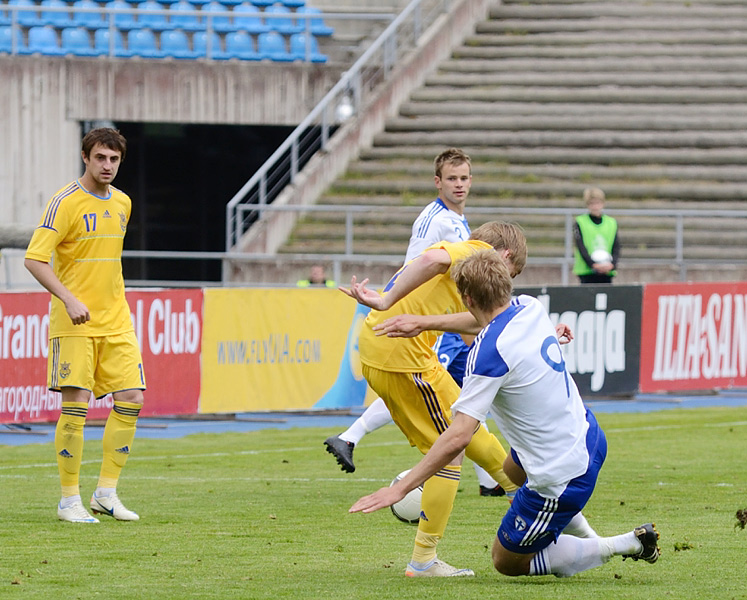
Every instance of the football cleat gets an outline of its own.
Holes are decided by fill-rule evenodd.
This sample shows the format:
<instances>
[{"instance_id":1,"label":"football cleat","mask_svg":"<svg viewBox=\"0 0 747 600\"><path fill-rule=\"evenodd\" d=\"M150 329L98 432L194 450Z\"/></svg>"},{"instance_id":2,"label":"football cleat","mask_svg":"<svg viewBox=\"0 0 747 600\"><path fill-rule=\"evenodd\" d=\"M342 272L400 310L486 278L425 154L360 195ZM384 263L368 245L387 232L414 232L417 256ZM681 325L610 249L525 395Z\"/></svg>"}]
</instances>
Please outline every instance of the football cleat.
<instances>
[{"instance_id":1,"label":"football cleat","mask_svg":"<svg viewBox=\"0 0 747 600\"><path fill-rule=\"evenodd\" d=\"M655 524L649 523L636 528L633 532L642 545L642 550L635 554L623 555L623 560L631 557L634 561L643 560L652 564L656 562L660 555L660 550L657 543L660 537L659 533L656 529Z\"/></svg>"},{"instance_id":2,"label":"football cleat","mask_svg":"<svg viewBox=\"0 0 747 600\"><path fill-rule=\"evenodd\" d=\"M94 492L91 501L91 509L94 514L102 514L110 516L121 521L135 521L139 520L139 515L123 506L115 491L107 496L99 496Z\"/></svg>"},{"instance_id":3,"label":"football cleat","mask_svg":"<svg viewBox=\"0 0 747 600\"><path fill-rule=\"evenodd\" d=\"M452 566L436 558L435 558L424 567L416 567L412 563L408 563L405 574L408 577L447 577L474 576L474 572L470 569L460 569Z\"/></svg>"},{"instance_id":4,"label":"football cleat","mask_svg":"<svg viewBox=\"0 0 747 600\"><path fill-rule=\"evenodd\" d=\"M78 501L67 507L62 507L61 503L58 504L57 513L59 519L64 521L76 523L99 523L99 520L88 513L79 499Z\"/></svg>"},{"instance_id":5,"label":"football cleat","mask_svg":"<svg viewBox=\"0 0 747 600\"><path fill-rule=\"evenodd\" d=\"M496 484L496 487L479 486L479 496L497 497L504 496L506 493L500 484Z\"/></svg>"},{"instance_id":6,"label":"football cleat","mask_svg":"<svg viewBox=\"0 0 747 600\"><path fill-rule=\"evenodd\" d=\"M338 435L327 438L324 442L327 452L333 454L341 468L345 472L351 473L355 471L355 467L353 461L353 451L356 444L342 440Z\"/></svg>"}]
</instances>

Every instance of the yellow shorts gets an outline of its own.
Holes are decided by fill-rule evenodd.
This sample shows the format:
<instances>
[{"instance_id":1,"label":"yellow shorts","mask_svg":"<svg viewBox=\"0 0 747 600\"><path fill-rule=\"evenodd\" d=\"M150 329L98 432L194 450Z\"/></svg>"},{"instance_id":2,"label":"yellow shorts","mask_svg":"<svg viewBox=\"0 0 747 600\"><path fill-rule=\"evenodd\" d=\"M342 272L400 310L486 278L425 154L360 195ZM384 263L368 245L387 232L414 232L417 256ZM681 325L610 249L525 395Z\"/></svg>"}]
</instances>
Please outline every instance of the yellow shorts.
<instances>
[{"instance_id":1,"label":"yellow shorts","mask_svg":"<svg viewBox=\"0 0 747 600\"><path fill-rule=\"evenodd\" d=\"M134 331L113 336L91 337L60 337L51 339L48 360L47 382L50 389L60 391L63 386L91 390L97 399L110 393L132 389L145 389L146 385L140 350Z\"/></svg>"},{"instance_id":2,"label":"yellow shorts","mask_svg":"<svg viewBox=\"0 0 747 600\"><path fill-rule=\"evenodd\" d=\"M451 406L459 397L460 389L446 369L437 363L430 370L420 373L403 373L381 370L364 365L362 372L372 389L383 399L389 410L395 423L406 436L411 444L425 454L440 435L451 423Z\"/></svg>"}]
</instances>

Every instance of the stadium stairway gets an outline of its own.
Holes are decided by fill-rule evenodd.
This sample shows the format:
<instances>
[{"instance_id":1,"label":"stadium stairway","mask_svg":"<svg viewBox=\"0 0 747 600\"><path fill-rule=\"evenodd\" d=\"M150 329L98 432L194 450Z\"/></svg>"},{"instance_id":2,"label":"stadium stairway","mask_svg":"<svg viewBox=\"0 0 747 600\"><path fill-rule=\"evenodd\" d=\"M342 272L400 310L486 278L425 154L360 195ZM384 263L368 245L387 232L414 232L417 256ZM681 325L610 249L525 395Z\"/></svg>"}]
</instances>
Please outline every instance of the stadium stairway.
<instances>
[{"instance_id":1,"label":"stadium stairway","mask_svg":"<svg viewBox=\"0 0 747 600\"><path fill-rule=\"evenodd\" d=\"M404 254L415 212L397 210L398 206L421 207L434 198L432 157L449 145L464 148L472 156L474 180L467 213L472 228L493 217L479 214L483 207L568 207L583 211L582 190L592 184L607 192L607 209L743 209L747 188L747 4L737 0L590 0L505 0L491 9L489 16L413 94L338 181L319 200L319 204L370 204L389 208L386 212L355 218L355 254ZM747 228L739 220L701 219L685 224L685 257L694 258L747 257ZM618 215L624 258L671 258L675 254L673 218ZM299 223L281 253L344 252L345 239L344 214L336 220L316 212ZM563 216L521 215L513 218L525 227L532 257L563 257ZM632 266L621 270L620 282L661 280L666 274ZM747 273L706 267L702 279L743 279Z\"/></svg>"}]
</instances>

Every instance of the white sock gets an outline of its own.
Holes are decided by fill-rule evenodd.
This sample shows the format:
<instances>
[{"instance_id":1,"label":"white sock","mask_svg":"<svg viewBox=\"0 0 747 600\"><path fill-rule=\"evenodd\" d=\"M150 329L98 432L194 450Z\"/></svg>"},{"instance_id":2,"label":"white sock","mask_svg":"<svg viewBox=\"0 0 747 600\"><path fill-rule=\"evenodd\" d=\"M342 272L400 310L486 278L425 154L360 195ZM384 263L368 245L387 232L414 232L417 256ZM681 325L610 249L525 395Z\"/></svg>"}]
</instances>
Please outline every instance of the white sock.
<instances>
[{"instance_id":1,"label":"white sock","mask_svg":"<svg viewBox=\"0 0 747 600\"><path fill-rule=\"evenodd\" d=\"M581 538L595 538L599 537L598 535L590 525L583 514L579 511L573 518L563 531L563 534L570 535Z\"/></svg>"},{"instance_id":2,"label":"white sock","mask_svg":"<svg viewBox=\"0 0 747 600\"><path fill-rule=\"evenodd\" d=\"M498 484L485 470L476 463L473 463L474 467L480 486L482 486L491 489L495 488Z\"/></svg>"},{"instance_id":3,"label":"white sock","mask_svg":"<svg viewBox=\"0 0 747 600\"><path fill-rule=\"evenodd\" d=\"M377 398L349 428L338 436L343 440L357 445L365 435L391 422L392 418L384 402L381 398Z\"/></svg>"},{"instance_id":4,"label":"white sock","mask_svg":"<svg viewBox=\"0 0 747 600\"><path fill-rule=\"evenodd\" d=\"M76 496L62 497L59 504L61 508L65 509L71 506L77 502L81 502L81 495L74 495Z\"/></svg>"},{"instance_id":5,"label":"white sock","mask_svg":"<svg viewBox=\"0 0 747 600\"><path fill-rule=\"evenodd\" d=\"M101 497L107 497L109 496L117 490L115 488L111 488L97 487L94 493L96 496Z\"/></svg>"},{"instance_id":6,"label":"white sock","mask_svg":"<svg viewBox=\"0 0 747 600\"><path fill-rule=\"evenodd\" d=\"M643 547L641 543L635 535L634 530L625 534L603 538L599 538L600 544L604 544L604 550L609 556L616 555L636 554L642 551Z\"/></svg>"},{"instance_id":7,"label":"white sock","mask_svg":"<svg viewBox=\"0 0 747 600\"><path fill-rule=\"evenodd\" d=\"M600 566L609 560L611 555L604 552L600 541L596 539L583 539L568 535L560 535L556 543L552 544L537 554L530 563L530 575L544 575L553 574L560 577L568 577L583 571Z\"/></svg>"}]
</instances>

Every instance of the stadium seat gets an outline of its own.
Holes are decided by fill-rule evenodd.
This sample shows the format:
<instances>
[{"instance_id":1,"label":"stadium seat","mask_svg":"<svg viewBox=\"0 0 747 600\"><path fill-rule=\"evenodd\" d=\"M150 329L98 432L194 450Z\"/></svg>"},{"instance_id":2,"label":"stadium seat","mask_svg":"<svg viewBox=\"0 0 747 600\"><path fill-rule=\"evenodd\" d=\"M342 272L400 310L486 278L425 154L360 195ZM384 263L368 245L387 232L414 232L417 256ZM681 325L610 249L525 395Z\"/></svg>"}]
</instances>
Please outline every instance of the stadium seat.
<instances>
[{"instance_id":1,"label":"stadium seat","mask_svg":"<svg viewBox=\"0 0 747 600\"><path fill-rule=\"evenodd\" d=\"M129 13L122 13L114 15L114 21L117 28L124 30L132 29L138 27L137 18L134 10L134 6L125 0L115 0L112 2L107 3L107 8L118 9L125 9L133 11Z\"/></svg>"},{"instance_id":2,"label":"stadium seat","mask_svg":"<svg viewBox=\"0 0 747 600\"><path fill-rule=\"evenodd\" d=\"M230 10L218 2L214 0L202 7L202 13L206 15L205 22L206 29L212 27L213 30L219 32L226 32L231 31L235 28L231 25L230 15L211 16L213 18L207 18L207 15L214 13L226 13Z\"/></svg>"},{"instance_id":3,"label":"stadium seat","mask_svg":"<svg viewBox=\"0 0 747 600\"><path fill-rule=\"evenodd\" d=\"M209 0L191 0L191 4L198 6L198 5L201 6L209 3L211 1Z\"/></svg>"},{"instance_id":4,"label":"stadium seat","mask_svg":"<svg viewBox=\"0 0 747 600\"><path fill-rule=\"evenodd\" d=\"M218 0L221 4L227 7L232 7L240 4L244 1L242 0Z\"/></svg>"},{"instance_id":5,"label":"stadium seat","mask_svg":"<svg viewBox=\"0 0 747 600\"><path fill-rule=\"evenodd\" d=\"M235 31L227 34L225 38L225 50L221 58L237 58L243 60L260 60L260 55L255 51L253 39L249 34L243 31Z\"/></svg>"},{"instance_id":6,"label":"stadium seat","mask_svg":"<svg viewBox=\"0 0 747 600\"><path fill-rule=\"evenodd\" d=\"M96 29L94 36L94 48L97 55L110 55L110 33L109 29ZM122 32L118 30L114 30L114 36L113 41L114 45L113 52L113 56L118 57L125 56L125 50Z\"/></svg>"},{"instance_id":7,"label":"stadium seat","mask_svg":"<svg viewBox=\"0 0 747 600\"><path fill-rule=\"evenodd\" d=\"M173 27L188 31L198 31L204 28L201 17L197 14L191 15L179 15L173 13L179 11L194 11L198 10L196 6L186 0L181 0L169 6L172 13L169 16L169 21Z\"/></svg>"},{"instance_id":8,"label":"stadium seat","mask_svg":"<svg viewBox=\"0 0 747 600\"><path fill-rule=\"evenodd\" d=\"M249 2L245 2L240 5L233 8L233 21L234 27L238 30L242 30L255 35L265 32L270 31L270 27L262 21L260 10L255 6Z\"/></svg>"},{"instance_id":9,"label":"stadium seat","mask_svg":"<svg viewBox=\"0 0 747 600\"><path fill-rule=\"evenodd\" d=\"M171 27L166 13L156 14L158 13L148 13L143 11L163 11L167 8L155 0L147 0L138 6L138 23L139 27L159 31L165 30Z\"/></svg>"},{"instance_id":10,"label":"stadium seat","mask_svg":"<svg viewBox=\"0 0 747 600\"><path fill-rule=\"evenodd\" d=\"M252 4L258 7L266 7L270 6L274 4L276 0L251 0Z\"/></svg>"},{"instance_id":11,"label":"stadium seat","mask_svg":"<svg viewBox=\"0 0 747 600\"><path fill-rule=\"evenodd\" d=\"M183 59L189 59L196 58L197 54L191 50L188 38L185 32L181 30L169 30L161 33L160 38L160 49L164 57L171 57Z\"/></svg>"},{"instance_id":12,"label":"stadium seat","mask_svg":"<svg viewBox=\"0 0 747 600\"><path fill-rule=\"evenodd\" d=\"M287 50L284 37L276 31L272 31L263 33L258 36L258 51L261 59L267 59L280 62L292 62L293 56Z\"/></svg>"},{"instance_id":13,"label":"stadium seat","mask_svg":"<svg viewBox=\"0 0 747 600\"><path fill-rule=\"evenodd\" d=\"M210 37L206 31L199 31L193 35L193 49L197 57L207 57L212 58L222 53L221 42L220 36L216 32L212 32Z\"/></svg>"},{"instance_id":14,"label":"stadium seat","mask_svg":"<svg viewBox=\"0 0 747 600\"><path fill-rule=\"evenodd\" d=\"M290 10L281 4L275 4L266 8L264 12L265 18L265 23L273 30L285 35L288 35L302 31L304 26L296 24L291 15L293 14ZM267 15L278 15L278 18L267 18Z\"/></svg>"},{"instance_id":15,"label":"stadium seat","mask_svg":"<svg viewBox=\"0 0 747 600\"><path fill-rule=\"evenodd\" d=\"M79 12L74 10L72 14L73 25L85 27L91 29L95 29L108 26L108 21L106 15L102 10L102 7L92 0L77 0L73 5L73 9L81 8L84 9L96 9L100 12Z\"/></svg>"},{"instance_id":16,"label":"stadium seat","mask_svg":"<svg viewBox=\"0 0 747 600\"><path fill-rule=\"evenodd\" d=\"M10 26L0 26L0 53L12 53L12 30Z\"/></svg>"},{"instance_id":17,"label":"stadium seat","mask_svg":"<svg viewBox=\"0 0 747 600\"><path fill-rule=\"evenodd\" d=\"M56 32L54 28L48 25L30 27L28 33L28 45L20 50L20 54L31 54L40 53L46 55L62 55L63 53L59 45Z\"/></svg>"},{"instance_id":18,"label":"stadium seat","mask_svg":"<svg viewBox=\"0 0 747 600\"><path fill-rule=\"evenodd\" d=\"M8 6L23 7L28 7L30 10L22 10L16 11L16 22L25 27L33 27L41 24L36 4L31 0L8 0ZM9 10L9 14L13 15Z\"/></svg>"},{"instance_id":19,"label":"stadium seat","mask_svg":"<svg viewBox=\"0 0 747 600\"><path fill-rule=\"evenodd\" d=\"M151 29L131 29L127 35L127 47L126 56L137 56L145 58L160 58L164 55L158 49L155 35Z\"/></svg>"},{"instance_id":20,"label":"stadium seat","mask_svg":"<svg viewBox=\"0 0 747 600\"><path fill-rule=\"evenodd\" d=\"M93 56L98 53L93 49L88 31L85 27L70 27L62 30L61 35L61 47L64 54L72 54L78 56Z\"/></svg>"},{"instance_id":21,"label":"stadium seat","mask_svg":"<svg viewBox=\"0 0 747 600\"><path fill-rule=\"evenodd\" d=\"M61 0L42 0L40 5L41 9L40 18L42 24L46 24L58 28L69 27L73 25L68 5ZM63 11L51 10L46 10L49 8L67 9Z\"/></svg>"},{"instance_id":22,"label":"stadium seat","mask_svg":"<svg viewBox=\"0 0 747 600\"><path fill-rule=\"evenodd\" d=\"M304 33L295 33L290 38L290 54L293 56L294 60L298 60L323 63L329 60L327 56L319 52L318 43L316 39L312 34L308 36Z\"/></svg>"},{"instance_id":23,"label":"stadium seat","mask_svg":"<svg viewBox=\"0 0 747 600\"><path fill-rule=\"evenodd\" d=\"M318 8L307 6L297 8L296 15L314 15L314 18L302 19L297 19L297 23L302 26L305 32L307 26L306 21L309 21L309 25L311 33L316 36L331 36L335 32L333 28L326 25L322 17L315 16L324 14Z\"/></svg>"},{"instance_id":24,"label":"stadium seat","mask_svg":"<svg viewBox=\"0 0 747 600\"><path fill-rule=\"evenodd\" d=\"M287 7L290 8L297 8L301 7L305 5L305 1L303 0L281 0L282 4Z\"/></svg>"}]
</instances>

